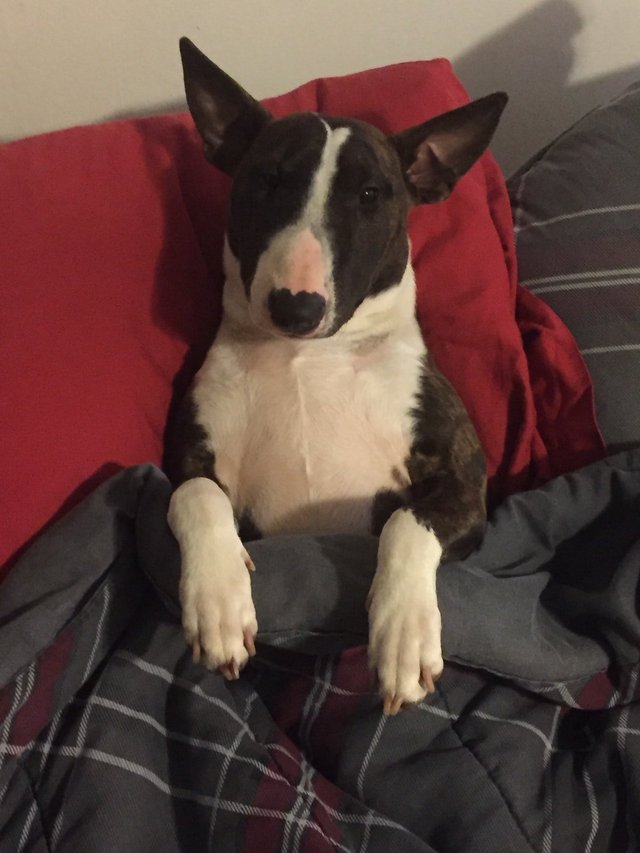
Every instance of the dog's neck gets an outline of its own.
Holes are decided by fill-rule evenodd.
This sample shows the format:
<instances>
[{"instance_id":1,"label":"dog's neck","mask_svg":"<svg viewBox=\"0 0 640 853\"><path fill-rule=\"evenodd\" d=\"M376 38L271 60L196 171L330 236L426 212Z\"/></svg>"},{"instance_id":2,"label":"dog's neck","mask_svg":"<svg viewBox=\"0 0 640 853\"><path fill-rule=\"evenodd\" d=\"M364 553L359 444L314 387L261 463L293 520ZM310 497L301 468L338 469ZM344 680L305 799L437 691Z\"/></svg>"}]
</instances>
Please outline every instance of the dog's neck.
<instances>
[{"instance_id":1,"label":"dog's neck","mask_svg":"<svg viewBox=\"0 0 640 853\"><path fill-rule=\"evenodd\" d=\"M246 337L254 341L258 338L277 341L287 340L293 345L302 346L335 340L354 345L387 337L399 333L416 324L415 306L416 300L414 273L410 259L401 278L397 283L374 295L366 298L358 307L350 318L331 338L299 339L277 338L255 326L250 317L248 301L245 288L242 282L239 263L225 239L223 260L224 264L225 280L223 296L223 312L225 321L233 327L237 337Z\"/></svg>"}]
</instances>

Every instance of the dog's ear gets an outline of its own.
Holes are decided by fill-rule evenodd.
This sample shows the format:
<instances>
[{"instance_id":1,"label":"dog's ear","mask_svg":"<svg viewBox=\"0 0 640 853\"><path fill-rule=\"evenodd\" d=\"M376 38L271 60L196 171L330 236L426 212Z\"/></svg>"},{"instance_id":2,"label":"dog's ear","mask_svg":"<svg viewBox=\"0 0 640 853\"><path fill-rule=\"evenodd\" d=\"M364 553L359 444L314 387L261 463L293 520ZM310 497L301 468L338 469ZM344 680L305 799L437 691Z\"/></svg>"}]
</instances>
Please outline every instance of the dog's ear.
<instances>
[{"instance_id":1,"label":"dog's ear","mask_svg":"<svg viewBox=\"0 0 640 853\"><path fill-rule=\"evenodd\" d=\"M488 146L507 101L506 93L498 92L479 99L459 108L436 117L420 125L404 131L390 138L399 154L406 181L412 196L418 203L431 203L440 201L448 197L458 179L468 171Z\"/></svg>"},{"instance_id":2,"label":"dog's ear","mask_svg":"<svg viewBox=\"0 0 640 853\"><path fill-rule=\"evenodd\" d=\"M260 131L271 119L270 114L236 82L212 62L187 38L179 39L187 102L196 126L204 142L205 156L209 161L228 174L232 174Z\"/></svg>"}]
</instances>

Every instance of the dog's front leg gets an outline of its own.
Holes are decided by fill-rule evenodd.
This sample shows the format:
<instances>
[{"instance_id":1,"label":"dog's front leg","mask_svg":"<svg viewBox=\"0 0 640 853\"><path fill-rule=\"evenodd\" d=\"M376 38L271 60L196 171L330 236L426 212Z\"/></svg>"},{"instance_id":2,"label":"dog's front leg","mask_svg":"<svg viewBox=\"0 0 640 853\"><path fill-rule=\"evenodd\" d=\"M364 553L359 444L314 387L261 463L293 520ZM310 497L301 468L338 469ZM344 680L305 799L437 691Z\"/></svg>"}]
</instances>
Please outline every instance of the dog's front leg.
<instances>
[{"instance_id":1,"label":"dog's front leg","mask_svg":"<svg viewBox=\"0 0 640 853\"><path fill-rule=\"evenodd\" d=\"M426 694L435 690L434 681L442 671L441 622L436 591L436 574L441 560L462 559L480 543L485 523L485 482L483 457L472 441L461 442L458 437L454 446L457 460L466 459L466 463L459 466L459 474L444 470L423 478L414 475L412 486L414 500L406 507L395 511L385 524L380 537L377 568L369 596L369 654L371 666L377 670L385 713L394 714L405 704L421 701ZM416 454L411 467L414 474L422 470L434 470L433 459ZM464 432L467 438L471 435L466 426ZM461 451L467 444L469 449L466 454Z\"/></svg>"},{"instance_id":2,"label":"dog's front leg","mask_svg":"<svg viewBox=\"0 0 640 853\"><path fill-rule=\"evenodd\" d=\"M180 596L184 631L196 661L202 659L206 666L219 669L227 679L237 679L249 656L255 654L254 639L258 628L251 592L250 574L253 564L237 533L232 507L227 496L217 483L205 477L197 477L183 482L172 495L168 516L169 525L180 546L181 558Z\"/></svg>"},{"instance_id":3,"label":"dog's front leg","mask_svg":"<svg viewBox=\"0 0 640 853\"><path fill-rule=\"evenodd\" d=\"M377 670L385 713L395 714L403 704L417 702L435 690L434 681L442 671L441 624L436 591L436 575L440 561L466 557L481 541L486 519L486 471L484 457L473 426L457 394L427 356L425 360L422 386L416 418L415 439L407 465L411 483L409 505L394 512L384 526L380 538L377 569L369 596L369 654L371 666Z\"/></svg>"},{"instance_id":4,"label":"dog's front leg","mask_svg":"<svg viewBox=\"0 0 640 853\"><path fill-rule=\"evenodd\" d=\"M403 508L394 512L385 525L380 536L377 569L369 595L369 663L377 672L385 714L396 714L403 704L421 701L427 693L434 691L434 681L443 669L441 645L441 623L436 591L436 573L444 550L433 530L420 522L411 508Z\"/></svg>"}]
</instances>

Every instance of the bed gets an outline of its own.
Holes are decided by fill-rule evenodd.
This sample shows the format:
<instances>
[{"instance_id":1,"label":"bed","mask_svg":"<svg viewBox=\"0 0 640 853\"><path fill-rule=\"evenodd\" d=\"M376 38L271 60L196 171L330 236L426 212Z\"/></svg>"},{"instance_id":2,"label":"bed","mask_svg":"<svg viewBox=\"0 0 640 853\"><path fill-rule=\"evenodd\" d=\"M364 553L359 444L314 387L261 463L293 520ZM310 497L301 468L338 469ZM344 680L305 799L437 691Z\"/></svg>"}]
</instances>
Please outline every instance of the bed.
<instances>
[{"instance_id":1,"label":"bed","mask_svg":"<svg viewBox=\"0 0 640 853\"><path fill-rule=\"evenodd\" d=\"M585 116L521 168L507 183L487 153L442 205L412 210L410 225L421 327L436 361L460 393L475 423L487 457L491 514L484 545L465 561L442 566L438 580L446 666L434 696L392 718L385 717L367 666L365 596L376 564L374 537L279 537L247 543L256 566L254 593L259 624L258 655L239 681L231 683L193 663L181 634L177 596L179 553L165 522L170 488L161 466L166 416L201 360L219 319L226 178L205 163L188 116L166 115L62 131L0 147L0 249L4 318L0 349L3 392L0 629L0 850L63 851L428 851L486 853L509 851L632 851L640 849L639 585L640 573L640 169L640 86ZM392 132L464 103L467 95L445 59L403 64L310 83L266 103L276 115L306 108L358 116Z\"/></svg>"}]
</instances>

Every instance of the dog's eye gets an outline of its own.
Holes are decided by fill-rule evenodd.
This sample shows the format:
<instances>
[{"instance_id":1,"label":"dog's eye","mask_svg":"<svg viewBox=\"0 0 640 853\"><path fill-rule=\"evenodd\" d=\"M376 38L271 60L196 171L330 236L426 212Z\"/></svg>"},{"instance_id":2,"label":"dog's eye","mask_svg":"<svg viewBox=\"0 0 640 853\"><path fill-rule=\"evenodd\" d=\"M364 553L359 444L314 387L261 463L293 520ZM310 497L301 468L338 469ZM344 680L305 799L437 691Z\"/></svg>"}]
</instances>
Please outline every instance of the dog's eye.
<instances>
[{"instance_id":1,"label":"dog's eye","mask_svg":"<svg viewBox=\"0 0 640 853\"><path fill-rule=\"evenodd\" d=\"M262 171L260 177L265 187L269 190L273 190L278 187L281 179L281 171L279 165L272 165L274 166L267 167Z\"/></svg>"},{"instance_id":2,"label":"dog's eye","mask_svg":"<svg viewBox=\"0 0 640 853\"><path fill-rule=\"evenodd\" d=\"M375 204L379 197L380 192L378 187L374 186L367 186L361 191L360 196L360 203L365 206L369 206Z\"/></svg>"}]
</instances>

